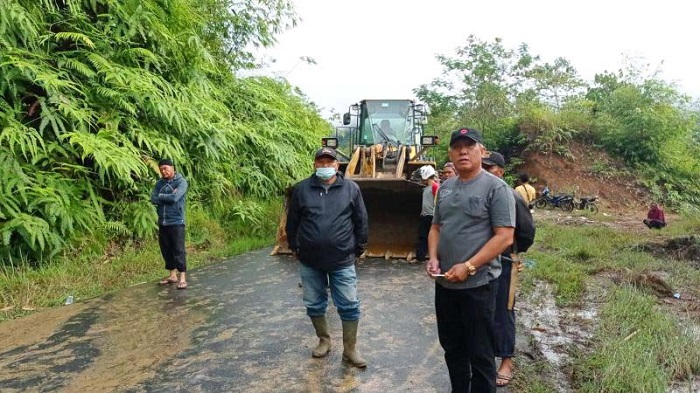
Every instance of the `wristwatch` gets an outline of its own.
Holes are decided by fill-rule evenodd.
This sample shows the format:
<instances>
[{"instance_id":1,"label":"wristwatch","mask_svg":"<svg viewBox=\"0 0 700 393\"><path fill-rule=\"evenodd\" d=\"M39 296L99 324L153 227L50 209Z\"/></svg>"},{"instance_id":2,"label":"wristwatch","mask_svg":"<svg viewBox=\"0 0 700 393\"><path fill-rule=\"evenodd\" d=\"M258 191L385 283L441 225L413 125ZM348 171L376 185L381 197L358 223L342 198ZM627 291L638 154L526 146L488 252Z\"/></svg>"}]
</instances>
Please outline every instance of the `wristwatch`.
<instances>
[{"instance_id":1,"label":"wristwatch","mask_svg":"<svg viewBox=\"0 0 700 393\"><path fill-rule=\"evenodd\" d=\"M475 275L476 273L476 267L469 261L468 261L464 263L468 270L468 275L471 276Z\"/></svg>"}]
</instances>

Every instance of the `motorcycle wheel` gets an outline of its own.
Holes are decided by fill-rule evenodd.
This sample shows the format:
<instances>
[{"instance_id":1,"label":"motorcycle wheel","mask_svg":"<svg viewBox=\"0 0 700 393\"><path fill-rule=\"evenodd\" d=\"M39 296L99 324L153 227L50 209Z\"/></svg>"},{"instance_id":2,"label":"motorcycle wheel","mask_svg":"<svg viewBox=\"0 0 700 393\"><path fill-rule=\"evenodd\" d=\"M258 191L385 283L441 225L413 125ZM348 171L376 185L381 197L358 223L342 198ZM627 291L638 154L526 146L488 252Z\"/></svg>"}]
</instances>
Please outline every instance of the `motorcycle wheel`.
<instances>
[{"instance_id":1,"label":"motorcycle wheel","mask_svg":"<svg viewBox=\"0 0 700 393\"><path fill-rule=\"evenodd\" d=\"M547 204L546 200L542 199L537 199L534 204L536 208L541 209L545 208Z\"/></svg>"},{"instance_id":2,"label":"motorcycle wheel","mask_svg":"<svg viewBox=\"0 0 700 393\"><path fill-rule=\"evenodd\" d=\"M559 205L561 209L565 212L569 212L573 211L574 207L574 204L572 200L563 200L565 201L561 201Z\"/></svg>"},{"instance_id":3,"label":"motorcycle wheel","mask_svg":"<svg viewBox=\"0 0 700 393\"><path fill-rule=\"evenodd\" d=\"M598 213L599 210L596 204L592 202L589 202L586 206L586 210L587 210L593 213Z\"/></svg>"}]
</instances>

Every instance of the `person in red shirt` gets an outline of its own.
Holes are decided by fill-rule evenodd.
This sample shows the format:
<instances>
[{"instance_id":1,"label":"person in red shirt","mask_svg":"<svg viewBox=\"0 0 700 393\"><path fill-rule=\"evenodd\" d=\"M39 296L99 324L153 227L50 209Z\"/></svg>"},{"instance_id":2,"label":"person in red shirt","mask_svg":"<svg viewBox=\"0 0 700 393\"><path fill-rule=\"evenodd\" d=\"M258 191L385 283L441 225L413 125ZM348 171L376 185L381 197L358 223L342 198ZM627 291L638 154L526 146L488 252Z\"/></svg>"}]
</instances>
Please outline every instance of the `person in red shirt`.
<instances>
[{"instance_id":1,"label":"person in red shirt","mask_svg":"<svg viewBox=\"0 0 700 393\"><path fill-rule=\"evenodd\" d=\"M649 210L647 214L647 219L643 220L643 222L648 228L653 229L660 229L666 226L665 217L664 213L660 206L656 203L652 203Z\"/></svg>"}]
</instances>

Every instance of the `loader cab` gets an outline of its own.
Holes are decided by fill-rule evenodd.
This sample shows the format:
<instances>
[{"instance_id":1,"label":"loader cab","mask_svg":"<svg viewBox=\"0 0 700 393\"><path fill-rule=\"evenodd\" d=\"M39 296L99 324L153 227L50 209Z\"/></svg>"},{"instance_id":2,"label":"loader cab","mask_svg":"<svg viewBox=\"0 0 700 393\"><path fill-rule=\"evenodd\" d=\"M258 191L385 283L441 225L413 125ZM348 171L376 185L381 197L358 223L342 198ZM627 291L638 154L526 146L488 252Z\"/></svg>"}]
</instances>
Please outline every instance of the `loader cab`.
<instances>
[{"instance_id":1,"label":"loader cab","mask_svg":"<svg viewBox=\"0 0 700 393\"><path fill-rule=\"evenodd\" d=\"M412 105L412 101L377 101L365 100L361 106L360 119L360 124L358 136L358 143L362 145L371 145L377 143L385 143L393 145L411 145L413 141L413 135L414 129L413 124Z\"/></svg>"},{"instance_id":2,"label":"loader cab","mask_svg":"<svg viewBox=\"0 0 700 393\"><path fill-rule=\"evenodd\" d=\"M351 151L358 145L367 146L377 144L384 144L396 147L400 145L412 146L421 144L422 127L426 120L425 106L416 103L412 100L364 100L359 103L351 105L348 112L344 114L343 119L344 127L337 127L339 145Z\"/></svg>"}]
</instances>

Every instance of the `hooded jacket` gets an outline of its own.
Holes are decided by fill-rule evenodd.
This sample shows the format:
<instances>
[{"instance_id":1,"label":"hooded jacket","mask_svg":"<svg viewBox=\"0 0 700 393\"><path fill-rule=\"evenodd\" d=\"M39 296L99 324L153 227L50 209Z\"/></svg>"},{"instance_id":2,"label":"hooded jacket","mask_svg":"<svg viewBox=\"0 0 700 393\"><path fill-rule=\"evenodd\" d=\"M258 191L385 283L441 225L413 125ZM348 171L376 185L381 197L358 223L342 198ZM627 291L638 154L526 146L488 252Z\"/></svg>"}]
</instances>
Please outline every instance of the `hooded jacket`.
<instances>
[{"instance_id":1,"label":"hooded jacket","mask_svg":"<svg viewBox=\"0 0 700 393\"><path fill-rule=\"evenodd\" d=\"M301 262L307 266L328 272L353 265L356 257L363 253L368 239L368 220L366 208L358 185L338 172L334 183L326 190L315 174L294 186L288 209L286 227L287 237L290 249L296 252Z\"/></svg>"},{"instance_id":2,"label":"hooded jacket","mask_svg":"<svg viewBox=\"0 0 700 393\"><path fill-rule=\"evenodd\" d=\"M164 226L185 225L185 195L188 188L188 184L185 178L177 172L172 179L168 180L162 178L158 180L151 194L151 201L156 207L158 218L158 225Z\"/></svg>"}]
</instances>

